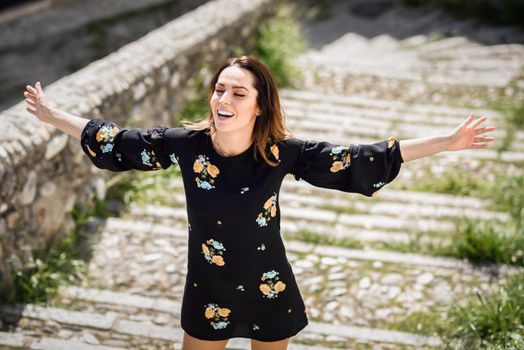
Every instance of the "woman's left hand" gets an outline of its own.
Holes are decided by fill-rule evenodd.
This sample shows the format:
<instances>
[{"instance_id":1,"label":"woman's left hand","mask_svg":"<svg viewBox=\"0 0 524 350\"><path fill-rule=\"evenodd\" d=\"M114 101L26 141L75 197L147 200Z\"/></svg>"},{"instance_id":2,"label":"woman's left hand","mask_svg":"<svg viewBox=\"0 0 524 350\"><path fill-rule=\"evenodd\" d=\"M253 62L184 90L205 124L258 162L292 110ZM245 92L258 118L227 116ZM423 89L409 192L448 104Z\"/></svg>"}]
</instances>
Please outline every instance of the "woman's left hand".
<instances>
[{"instance_id":1,"label":"woman's left hand","mask_svg":"<svg viewBox=\"0 0 524 350\"><path fill-rule=\"evenodd\" d=\"M483 134L495 130L495 126L492 126L477 128L481 123L487 120L487 117L483 116L474 121L474 115L472 114L463 122L449 134L449 138L450 142L447 148L448 151L454 151L468 149L476 149L485 148L488 146L487 142L491 142L495 140L495 138L491 136L480 136Z\"/></svg>"}]
</instances>

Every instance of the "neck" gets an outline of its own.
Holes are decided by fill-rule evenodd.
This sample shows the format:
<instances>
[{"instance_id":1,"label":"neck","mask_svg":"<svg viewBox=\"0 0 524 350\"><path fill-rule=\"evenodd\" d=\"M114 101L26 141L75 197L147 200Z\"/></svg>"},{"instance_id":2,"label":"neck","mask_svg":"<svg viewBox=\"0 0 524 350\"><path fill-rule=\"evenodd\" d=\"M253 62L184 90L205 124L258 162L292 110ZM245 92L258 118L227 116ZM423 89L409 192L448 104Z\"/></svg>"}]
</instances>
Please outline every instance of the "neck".
<instances>
[{"instance_id":1,"label":"neck","mask_svg":"<svg viewBox=\"0 0 524 350\"><path fill-rule=\"evenodd\" d=\"M211 135L215 148L221 155L230 157L235 156L244 152L250 147L253 141L252 135L235 133L233 132L225 132L215 131Z\"/></svg>"}]
</instances>

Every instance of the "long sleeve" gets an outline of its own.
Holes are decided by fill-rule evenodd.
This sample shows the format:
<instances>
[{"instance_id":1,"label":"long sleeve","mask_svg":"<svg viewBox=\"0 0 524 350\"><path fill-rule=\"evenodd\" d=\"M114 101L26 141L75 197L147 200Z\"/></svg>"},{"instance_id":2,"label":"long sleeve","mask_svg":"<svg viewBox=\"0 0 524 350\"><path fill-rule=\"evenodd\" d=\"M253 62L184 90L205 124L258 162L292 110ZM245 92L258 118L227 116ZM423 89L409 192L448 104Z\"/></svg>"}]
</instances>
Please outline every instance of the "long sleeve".
<instances>
[{"instance_id":1,"label":"long sleeve","mask_svg":"<svg viewBox=\"0 0 524 350\"><path fill-rule=\"evenodd\" d=\"M393 180L398 174L403 161L400 151L399 141L390 136L387 140L371 144L359 144L346 146L334 145L328 142L305 141L297 140L299 147L298 157L292 172L297 180L302 179L315 186L349 192L359 193L369 197L385 185Z\"/></svg>"},{"instance_id":2,"label":"long sleeve","mask_svg":"<svg viewBox=\"0 0 524 350\"><path fill-rule=\"evenodd\" d=\"M81 135L81 144L82 148L96 167L113 171L122 171L134 169L147 171L164 168L165 169L177 161L174 154L170 156L166 150L166 130L173 130L162 126L158 126L147 130L145 134L139 129L133 129L129 130L121 128L113 122L100 119L93 119L88 122Z\"/></svg>"}]
</instances>

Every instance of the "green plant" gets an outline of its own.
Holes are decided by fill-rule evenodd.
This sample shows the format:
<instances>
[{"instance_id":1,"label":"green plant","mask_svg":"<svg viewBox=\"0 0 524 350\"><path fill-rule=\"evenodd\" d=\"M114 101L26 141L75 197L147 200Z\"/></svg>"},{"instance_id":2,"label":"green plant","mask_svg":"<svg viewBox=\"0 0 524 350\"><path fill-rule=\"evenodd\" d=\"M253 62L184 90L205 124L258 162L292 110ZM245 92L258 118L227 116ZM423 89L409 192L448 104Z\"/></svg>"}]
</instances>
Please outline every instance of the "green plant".
<instances>
[{"instance_id":1,"label":"green plant","mask_svg":"<svg viewBox=\"0 0 524 350\"><path fill-rule=\"evenodd\" d=\"M521 229L517 230L509 224L503 224L493 221L478 222L467 219L460 223L458 229L446 251L442 251L441 254L467 259L473 262L482 263L489 262L511 264L520 266L524 266L524 230Z\"/></svg>"},{"instance_id":2,"label":"green plant","mask_svg":"<svg viewBox=\"0 0 524 350\"><path fill-rule=\"evenodd\" d=\"M182 178L180 168L176 165L172 165L170 168L158 171L140 172L123 172L113 177L108 184L107 198L119 201L126 207L131 203L167 205L175 205L169 194L184 190L173 184L173 178Z\"/></svg>"},{"instance_id":3,"label":"green plant","mask_svg":"<svg viewBox=\"0 0 524 350\"><path fill-rule=\"evenodd\" d=\"M509 213L516 224L517 230L519 230L522 225L522 220L524 216L524 175L516 176L503 178L498 181L494 190L494 202L498 209Z\"/></svg>"},{"instance_id":4,"label":"green plant","mask_svg":"<svg viewBox=\"0 0 524 350\"><path fill-rule=\"evenodd\" d=\"M466 305L452 307L448 319L449 325L443 332L449 343L453 344L453 349L521 349L524 344L524 272L520 272L509 277L506 283L501 285L497 293L489 293L476 291L475 299L470 300Z\"/></svg>"},{"instance_id":5,"label":"green plant","mask_svg":"<svg viewBox=\"0 0 524 350\"><path fill-rule=\"evenodd\" d=\"M409 190L453 194L459 196L473 196L485 198L485 197L489 197L491 186L483 179L471 176L470 172L455 171L454 169L451 169L440 176L436 177L427 178L427 181L420 181L415 183Z\"/></svg>"},{"instance_id":6,"label":"green plant","mask_svg":"<svg viewBox=\"0 0 524 350\"><path fill-rule=\"evenodd\" d=\"M301 75L300 71L291 63L300 53L304 51L306 46L305 41L301 34L299 23L295 15L297 7L292 4L286 4L278 7L274 16L269 18L262 23L257 34L256 42L255 55L265 63L270 69L274 75L279 87L289 87L294 79L299 79Z\"/></svg>"},{"instance_id":7,"label":"green plant","mask_svg":"<svg viewBox=\"0 0 524 350\"><path fill-rule=\"evenodd\" d=\"M321 245L329 245L343 247L345 248L362 249L363 245L359 241L349 238L342 238L336 237L330 234L323 233L319 233L307 230L301 230L291 233L285 233L283 237L287 240L298 240L310 243Z\"/></svg>"},{"instance_id":8,"label":"green plant","mask_svg":"<svg viewBox=\"0 0 524 350\"><path fill-rule=\"evenodd\" d=\"M60 285L67 283L74 283L80 280L87 273L87 265L83 259L85 238L81 236L80 229L90 215L87 211L87 205L77 203L72 212L75 222L75 229L71 232L58 237L47 247L32 251L33 262L21 267L15 271L13 280L0 295L0 301L8 303L47 303L56 296ZM93 211L103 212L100 208Z\"/></svg>"}]
</instances>

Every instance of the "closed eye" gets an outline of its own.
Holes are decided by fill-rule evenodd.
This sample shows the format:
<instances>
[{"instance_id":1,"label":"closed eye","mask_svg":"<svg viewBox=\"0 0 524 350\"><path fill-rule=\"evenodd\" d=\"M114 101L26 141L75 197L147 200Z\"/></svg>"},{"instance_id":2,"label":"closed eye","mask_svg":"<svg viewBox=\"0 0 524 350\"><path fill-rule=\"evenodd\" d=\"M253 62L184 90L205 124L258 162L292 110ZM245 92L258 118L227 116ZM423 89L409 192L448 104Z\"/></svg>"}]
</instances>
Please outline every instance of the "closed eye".
<instances>
[{"instance_id":1,"label":"closed eye","mask_svg":"<svg viewBox=\"0 0 524 350\"><path fill-rule=\"evenodd\" d=\"M220 93L226 92L224 91L226 90L221 90L215 89L215 92ZM234 95L236 96L243 97L246 95L235 93Z\"/></svg>"}]
</instances>

